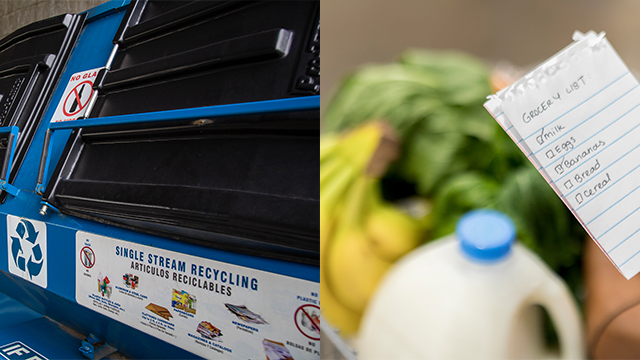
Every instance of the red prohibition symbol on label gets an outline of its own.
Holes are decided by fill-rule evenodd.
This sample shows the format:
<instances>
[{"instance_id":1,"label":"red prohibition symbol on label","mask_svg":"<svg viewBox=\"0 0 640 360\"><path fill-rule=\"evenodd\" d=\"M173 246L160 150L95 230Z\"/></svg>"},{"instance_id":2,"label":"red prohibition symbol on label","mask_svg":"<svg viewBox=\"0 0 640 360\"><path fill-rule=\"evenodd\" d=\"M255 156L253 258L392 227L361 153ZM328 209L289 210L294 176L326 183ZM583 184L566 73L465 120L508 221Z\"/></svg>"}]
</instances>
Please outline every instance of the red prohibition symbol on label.
<instances>
[{"instance_id":1,"label":"red prohibition symbol on label","mask_svg":"<svg viewBox=\"0 0 640 360\"><path fill-rule=\"evenodd\" d=\"M320 309L317 305L307 304L299 307L296 311L294 317L296 326L301 333L309 339L319 341L320 339L320 320L319 315Z\"/></svg>"},{"instance_id":2,"label":"red prohibition symbol on label","mask_svg":"<svg viewBox=\"0 0 640 360\"><path fill-rule=\"evenodd\" d=\"M93 82L87 80L75 86L66 97L63 108L63 113L67 116L72 116L78 113L84 109L89 102L90 99L93 92Z\"/></svg>"},{"instance_id":3,"label":"red prohibition symbol on label","mask_svg":"<svg viewBox=\"0 0 640 360\"><path fill-rule=\"evenodd\" d=\"M81 249L80 256L81 261L84 267L89 268L93 267L95 263L95 255L93 251L90 247L86 246Z\"/></svg>"}]
</instances>

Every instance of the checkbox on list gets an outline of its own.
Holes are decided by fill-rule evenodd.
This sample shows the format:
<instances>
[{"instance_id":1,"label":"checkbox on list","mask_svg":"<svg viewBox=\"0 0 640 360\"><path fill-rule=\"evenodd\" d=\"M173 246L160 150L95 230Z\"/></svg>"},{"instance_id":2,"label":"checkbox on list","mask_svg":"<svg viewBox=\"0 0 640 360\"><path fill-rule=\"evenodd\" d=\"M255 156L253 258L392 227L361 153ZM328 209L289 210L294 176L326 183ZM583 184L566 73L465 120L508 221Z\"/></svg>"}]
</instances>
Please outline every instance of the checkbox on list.
<instances>
[{"instance_id":1,"label":"checkbox on list","mask_svg":"<svg viewBox=\"0 0 640 360\"><path fill-rule=\"evenodd\" d=\"M572 180L569 180L565 182L564 185L566 189L571 189L573 186L572 182L570 181Z\"/></svg>"},{"instance_id":2,"label":"checkbox on list","mask_svg":"<svg viewBox=\"0 0 640 360\"><path fill-rule=\"evenodd\" d=\"M581 204L583 201L583 197L579 192L575 197L576 200L578 204Z\"/></svg>"},{"instance_id":3,"label":"checkbox on list","mask_svg":"<svg viewBox=\"0 0 640 360\"><path fill-rule=\"evenodd\" d=\"M550 150L546 152L546 157L547 155L548 159L552 159L555 155L555 154L553 150Z\"/></svg>"},{"instance_id":4,"label":"checkbox on list","mask_svg":"<svg viewBox=\"0 0 640 360\"><path fill-rule=\"evenodd\" d=\"M564 171L563 167L561 166L563 165L558 165L555 168L555 172L556 170L557 174L562 174Z\"/></svg>"}]
</instances>

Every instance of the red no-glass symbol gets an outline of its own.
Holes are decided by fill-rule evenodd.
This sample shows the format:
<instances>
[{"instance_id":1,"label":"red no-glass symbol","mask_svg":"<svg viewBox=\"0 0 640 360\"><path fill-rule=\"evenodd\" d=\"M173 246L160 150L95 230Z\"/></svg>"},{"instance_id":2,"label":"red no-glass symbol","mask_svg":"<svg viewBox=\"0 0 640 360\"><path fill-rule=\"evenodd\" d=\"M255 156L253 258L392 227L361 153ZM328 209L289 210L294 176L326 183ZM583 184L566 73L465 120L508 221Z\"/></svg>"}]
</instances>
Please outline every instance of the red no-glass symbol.
<instances>
[{"instance_id":1,"label":"red no-glass symbol","mask_svg":"<svg viewBox=\"0 0 640 360\"><path fill-rule=\"evenodd\" d=\"M90 81L84 81L74 87L70 93L66 97L63 108L63 113L67 116L72 116L78 113L85 108L89 101L93 92L93 83Z\"/></svg>"},{"instance_id":2,"label":"red no-glass symbol","mask_svg":"<svg viewBox=\"0 0 640 360\"><path fill-rule=\"evenodd\" d=\"M95 262L95 255L93 251L90 247L86 246L84 247L83 247L80 253L81 262L86 268L90 268L94 266Z\"/></svg>"}]
</instances>

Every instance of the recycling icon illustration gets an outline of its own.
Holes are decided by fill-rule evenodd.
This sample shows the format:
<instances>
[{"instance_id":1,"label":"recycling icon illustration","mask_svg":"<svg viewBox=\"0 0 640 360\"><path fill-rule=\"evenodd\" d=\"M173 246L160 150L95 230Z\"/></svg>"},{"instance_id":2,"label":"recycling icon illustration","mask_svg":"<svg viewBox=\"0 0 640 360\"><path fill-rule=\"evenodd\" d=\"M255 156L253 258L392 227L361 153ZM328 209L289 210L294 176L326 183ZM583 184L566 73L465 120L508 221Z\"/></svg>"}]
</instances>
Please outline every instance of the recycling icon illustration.
<instances>
[{"instance_id":1,"label":"recycling icon illustration","mask_svg":"<svg viewBox=\"0 0 640 360\"><path fill-rule=\"evenodd\" d=\"M46 244L46 224L38 221L15 217L8 214L7 219L9 262L9 269L11 273L22 277L41 286L46 287L46 268L45 264Z\"/></svg>"},{"instance_id":2,"label":"recycling icon illustration","mask_svg":"<svg viewBox=\"0 0 640 360\"><path fill-rule=\"evenodd\" d=\"M42 271L43 259L42 251L39 244L36 243L39 232L35 230L35 228L31 222L23 219L17 226L16 231L19 237L15 237L11 236L12 242L11 249L12 259L19 269L28 273L30 277L36 276ZM25 253L23 249L23 244L24 240L26 246L31 246L31 253L28 260L25 260Z\"/></svg>"}]
</instances>

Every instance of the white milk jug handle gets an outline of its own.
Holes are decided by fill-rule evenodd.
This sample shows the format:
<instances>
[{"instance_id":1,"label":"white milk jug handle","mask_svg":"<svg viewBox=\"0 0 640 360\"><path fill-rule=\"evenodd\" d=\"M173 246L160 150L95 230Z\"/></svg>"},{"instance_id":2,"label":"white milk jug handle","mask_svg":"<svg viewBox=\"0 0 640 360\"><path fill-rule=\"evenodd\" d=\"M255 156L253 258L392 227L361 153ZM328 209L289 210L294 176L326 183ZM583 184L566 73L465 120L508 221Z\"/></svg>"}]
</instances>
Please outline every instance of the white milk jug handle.
<instances>
[{"instance_id":1,"label":"white milk jug handle","mask_svg":"<svg viewBox=\"0 0 640 360\"><path fill-rule=\"evenodd\" d=\"M560 357L563 359L585 359L585 347L582 320L575 301L565 285L554 274L553 277L549 277L541 287L534 301L545 308L548 312L557 332L560 346Z\"/></svg>"}]
</instances>

